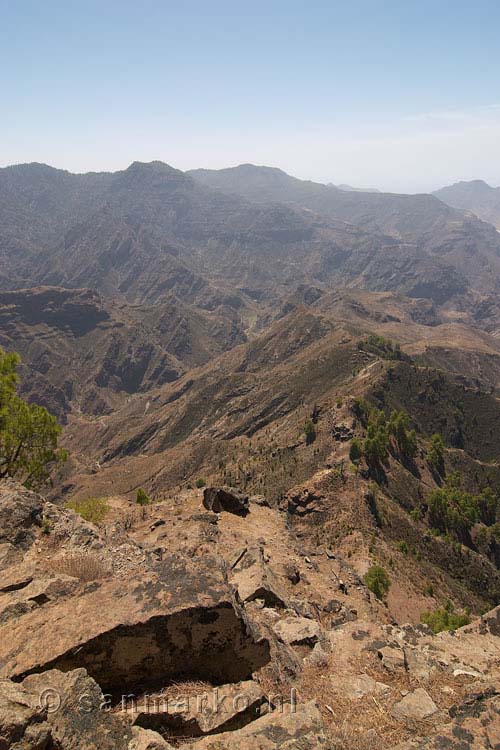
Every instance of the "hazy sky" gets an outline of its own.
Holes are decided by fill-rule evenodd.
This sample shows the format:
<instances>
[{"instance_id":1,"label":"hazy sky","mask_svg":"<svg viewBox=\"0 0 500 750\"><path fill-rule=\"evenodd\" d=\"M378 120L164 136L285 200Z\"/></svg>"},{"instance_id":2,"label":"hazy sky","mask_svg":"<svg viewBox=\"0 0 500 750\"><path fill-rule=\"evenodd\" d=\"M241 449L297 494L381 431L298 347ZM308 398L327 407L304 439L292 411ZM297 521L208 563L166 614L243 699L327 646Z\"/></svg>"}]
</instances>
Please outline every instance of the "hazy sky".
<instances>
[{"instance_id":1,"label":"hazy sky","mask_svg":"<svg viewBox=\"0 0 500 750\"><path fill-rule=\"evenodd\" d=\"M460 179L482 178L497 186L500 182L500 0L413 0L287 1L151 0L0 0L0 165L38 160L74 171L122 169L134 160L160 159L182 169L227 166L245 162L278 166L302 178L403 191L429 190Z\"/></svg>"}]
</instances>

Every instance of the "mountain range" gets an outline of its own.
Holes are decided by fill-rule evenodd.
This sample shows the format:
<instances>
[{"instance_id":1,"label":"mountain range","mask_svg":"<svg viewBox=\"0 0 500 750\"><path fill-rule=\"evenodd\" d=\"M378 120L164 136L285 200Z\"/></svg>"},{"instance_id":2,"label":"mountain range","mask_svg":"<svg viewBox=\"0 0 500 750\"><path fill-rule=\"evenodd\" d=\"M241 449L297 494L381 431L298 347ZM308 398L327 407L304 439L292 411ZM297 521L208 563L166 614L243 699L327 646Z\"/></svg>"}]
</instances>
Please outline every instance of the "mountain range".
<instances>
[{"instance_id":1,"label":"mountain range","mask_svg":"<svg viewBox=\"0 0 500 750\"><path fill-rule=\"evenodd\" d=\"M73 174L37 163L0 168L0 347L21 353L21 395L56 414L69 457L44 499L6 479L0 485L1 642L0 729L6 689L17 706L32 706L32 692L42 685L77 680L93 691L139 690L188 689L251 690L260 711L242 711L221 724L178 712L121 723L116 711L72 725L72 706L53 718L15 714L23 731L38 732L37 747L62 747L67 738L98 737L93 747L171 749L182 740L186 748L276 750L280 747L385 748L435 750L473 736L491 748L498 699L498 608L471 626L457 627L500 603L500 235L495 217L496 191L483 183L461 183L428 196L357 190L300 180L278 169L247 164L227 169L183 172L161 162L134 163L119 172ZM263 687L274 692L298 688L310 703L296 716L260 713ZM377 693L375 708L356 702ZM457 629L457 634L433 635L433 629Z\"/></svg>"}]
</instances>

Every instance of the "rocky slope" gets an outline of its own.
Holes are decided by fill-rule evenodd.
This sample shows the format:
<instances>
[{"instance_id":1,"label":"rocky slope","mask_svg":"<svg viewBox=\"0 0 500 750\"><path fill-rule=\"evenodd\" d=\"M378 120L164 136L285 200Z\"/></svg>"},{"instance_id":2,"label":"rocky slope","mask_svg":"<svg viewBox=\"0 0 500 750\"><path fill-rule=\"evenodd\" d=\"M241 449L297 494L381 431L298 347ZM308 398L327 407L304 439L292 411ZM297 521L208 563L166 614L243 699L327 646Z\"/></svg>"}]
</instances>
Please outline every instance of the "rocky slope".
<instances>
[{"instance_id":1,"label":"rocky slope","mask_svg":"<svg viewBox=\"0 0 500 750\"><path fill-rule=\"evenodd\" d=\"M28 399L42 404L65 422L70 412L96 416L109 413L127 401L130 396L175 380L192 368L207 361L217 354L246 339L245 335L235 316L227 312L196 311L174 298L154 306L133 306L120 302L106 301L98 294L88 289L70 290L58 287L39 287L11 292L0 292L0 345L5 349L18 351L22 358L23 393Z\"/></svg>"},{"instance_id":2,"label":"rocky slope","mask_svg":"<svg viewBox=\"0 0 500 750\"><path fill-rule=\"evenodd\" d=\"M6 479L0 485L0 747L53 749L84 748L216 750L474 748L499 746L500 471L499 466L500 374L499 239L494 228L431 197L350 192L296 180L277 170L247 166L215 173L184 174L158 161L110 174L74 175L37 164L0 170L0 346L22 353L22 395L47 406L64 422L62 440L71 457L43 498ZM366 446L394 411L407 413L412 450L393 424L382 457L369 461ZM473 621L453 634L436 634L419 620L424 613ZM91 524L66 506L68 500L101 508ZM381 567L388 581L384 591L367 587L367 573ZM138 488L144 488L152 501L142 508L135 502ZM442 447L432 454L434 433L442 435ZM353 459L356 440L364 452Z\"/></svg>"},{"instance_id":3,"label":"rocky slope","mask_svg":"<svg viewBox=\"0 0 500 750\"><path fill-rule=\"evenodd\" d=\"M236 503L215 513L204 508L200 492L188 492L141 510L119 497L110 498L111 510L99 528L6 480L0 488L2 583L0 595L1 668L0 695L0 735L7 748L105 748L130 750L179 747L213 750L271 750L275 748L331 748L434 747L458 735L463 747L496 746L498 735L498 667L500 652L500 616L497 609L454 634L435 636L425 627L394 626L386 609L366 588L348 560L321 546L313 546L286 525L286 518L258 496L245 502L241 515Z\"/></svg>"},{"instance_id":4,"label":"rocky slope","mask_svg":"<svg viewBox=\"0 0 500 750\"><path fill-rule=\"evenodd\" d=\"M368 231L377 231L408 245L405 267L409 272L425 250L425 262L420 269L416 266L417 275L425 268L431 268L430 262L444 263L476 287L484 291L496 289L500 259L500 239L493 227L470 215L449 207L432 195L410 195L346 192L332 186L296 179L277 169L247 165L242 166L220 170L195 170L190 172L198 181L229 194L234 194L259 203L280 202L304 207L325 216L332 217L354 224ZM434 296L424 292L425 284L418 290L410 296ZM478 267L479 258L482 267L489 269L490 279L486 278ZM393 258L385 264L385 270L393 267ZM381 285L368 287L380 289L394 288ZM403 270L396 267L395 274L402 274ZM414 253L417 247L420 255ZM375 279L379 275L372 272Z\"/></svg>"}]
</instances>

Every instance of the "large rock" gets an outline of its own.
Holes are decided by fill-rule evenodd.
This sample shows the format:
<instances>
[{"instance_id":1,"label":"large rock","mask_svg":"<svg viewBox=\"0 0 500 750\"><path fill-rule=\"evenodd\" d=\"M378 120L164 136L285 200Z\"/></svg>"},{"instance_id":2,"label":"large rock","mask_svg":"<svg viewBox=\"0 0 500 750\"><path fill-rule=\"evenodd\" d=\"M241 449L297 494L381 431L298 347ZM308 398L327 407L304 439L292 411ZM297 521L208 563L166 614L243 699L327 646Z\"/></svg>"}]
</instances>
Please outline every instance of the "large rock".
<instances>
[{"instance_id":1,"label":"large rock","mask_svg":"<svg viewBox=\"0 0 500 750\"><path fill-rule=\"evenodd\" d=\"M392 709L392 716L396 719L401 721L410 720L423 720L431 717L438 712L438 708L428 693L423 688L419 688L405 695L402 700L395 704Z\"/></svg>"},{"instance_id":2,"label":"large rock","mask_svg":"<svg viewBox=\"0 0 500 750\"><path fill-rule=\"evenodd\" d=\"M47 710L34 705L33 696L22 686L7 680L0 680L0 750L7 750L11 748L15 750L48 750L52 745L50 729L47 723Z\"/></svg>"},{"instance_id":3,"label":"large rock","mask_svg":"<svg viewBox=\"0 0 500 750\"><path fill-rule=\"evenodd\" d=\"M498 750L500 746L500 698L497 696L489 700L482 700L468 708L462 715L440 727L427 738L415 739L400 744L391 750Z\"/></svg>"},{"instance_id":4,"label":"large rock","mask_svg":"<svg viewBox=\"0 0 500 750\"><path fill-rule=\"evenodd\" d=\"M76 669L65 674L57 669L26 677L22 686L32 695L36 705L42 702L49 702L47 718L53 738L59 747L69 750L127 750L132 734L130 726L117 714L112 713L108 710L109 706L99 686L87 673L85 669Z\"/></svg>"},{"instance_id":5,"label":"large rock","mask_svg":"<svg viewBox=\"0 0 500 750\"><path fill-rule=\"evenodd\" d=\"M401 648L397 648L390 646L385 646L378 650L378 655L383 665L389 672L394 673L400 672L406 670L406 663L404 650Z\"/></svg>"},{"instance_id":6,"label":"large rock","mask_svg":"<svg viewBox=\"0 0 500 750\"><path fill-rule=\"evenodd\" d=\"M183 694L182 684L178 686L174 694L166 693L148 700L135 717L134 723L139 726L153 729L170 737L194 737L237 729L251 722L267 711L269 704L260 686L252 680L225 685L191 694Z\"/></svg>"},{"instance_id":7,"label":"large rock","mask_svg":"<svg viewBox=\"0 0 500 750\"><path fill-rule=\"evenodd\" d=\"M225 511L242 516L246 516L249 511L249 496L236 489L225 487L209 487L204 489L203 498L203 504L206 509L218 513Z\"/></svg>"},{"instance_id":8,"label":"large rock","mask_svg":"<svg viewBox=\"0 0 500 750\"><path fill-rule=\"evenodd\" d=\"M368 695L382 695L386 693L390 690L390 686L382 682L376 680L366 673L353 676L347 676L343 679L332 675L332 681L337 690L350 699L356 700L364 697Z\"/></svg>"},{"instance_id":9,"label":"large rock","mask_svg":"<svg viewBox=\"0 0 500 750\"><path fill-rule=\"evenodd\" d=\"M151 730L144 729L140 727L134 726L132 729L132 739L129 743L128 750L173 750L173 747L163 739L161 735Z\"/></svg>"},{"instance_id":10,"label":"large rock","mask_svg":"<svg viewBox=\"0 0 500 750\"><path fill-rule=\"evenodd\" d=\"M247 551L231 574L230 582L236 589L241 602L246 603L260 599L269 607L275 607L282 608L286 607L286 593L277 575L264 558L263 549L255 547Z\"/></svg>"},{"instance_id":11,"label":"large rock","mask_svg":"<svg viewBox=\"0 0 500 750\"><path fill-rule=\"evenodd\" d=\"M319 624L314 620L303 617L296 617L290 616L282 619L274 624L273 629L280 640L287 645L304 645L312 647L318 642L321 634L321 629Z\"/></svg>"},{"instance_id":12,"label":"large rock","mask_svg":"<svg viewBox=\"0 0 500 750\"><path fill-rule=\"evenodd\" d=\"M296 708L295 712L283 713L276 711L251 723L238 731L227 732L204 738L188 745L189 750L300 750L317 750L321 748L327 750L331 747L325 736L320 713L315 703L311 702Z\"/></svg>"},{"instance_id":13,"label":"large rock","mask_svg":"<svg viewBox=\"0 0 500 750\"><path fill-rule=\"evenodd\" d=\"M267 640L254 637L225 579L222 563L217 557L202 556L191 560L182 555L172 555L154 563L146 570L137 570L135 579L110 578L80 589L78 595L52 601L0 626L0 676L22 678L31 672L54 668L66 671L83 666L106 692L116 688L122 691L141 683L183 678L203 680L218 684L249 679L254 671L269 661L269 645Z\"/></svg>"},{"instance_id":14,"label":"large rock","mask_svg":"<svg viewBox=\"0 0 500 750\"><path fill-rule=\"evenodd\" d=\"M37 494L28 490L12 480L0 480L0 544L8 544L25 549L29 547L34 540L36 528L41 527L42 521L43 499Z\"/></svg>"}]
</instances>

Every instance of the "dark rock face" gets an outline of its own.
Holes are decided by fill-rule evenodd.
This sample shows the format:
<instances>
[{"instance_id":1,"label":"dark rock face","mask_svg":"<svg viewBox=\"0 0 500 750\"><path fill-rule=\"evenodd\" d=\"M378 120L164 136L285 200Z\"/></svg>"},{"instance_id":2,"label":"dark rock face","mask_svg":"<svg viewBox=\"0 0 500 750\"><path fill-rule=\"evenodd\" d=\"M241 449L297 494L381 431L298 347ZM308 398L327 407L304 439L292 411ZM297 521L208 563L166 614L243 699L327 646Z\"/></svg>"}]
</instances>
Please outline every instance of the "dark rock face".
<instances>
[{"instance_id":1,"label":"dark rock face","mask_svg":"<svg viewBox=\"0 0 500 750\"><path fill-rule=\"evenodd\" d=\"M130 726L119 715L110 715L109 711L105 711L106 701L101 688L87 673L84 669L77 669L67 673L56 670L52 670L27 677L22 685L32 696L34 705L46 691L50 691L52 705L47 717L52 738L57 747L63 747L67 750L91 750L95 748L102 750L126 750L132 735Z\"/></svg>"},{"instance_id":2,"label":"dark rock face","mask_svg":"<svg viewBox=\"0 0 500 750\"><path fill-rule=\"evenodd\" d=\"M14 748L18 750L49 750L52 745L50 729L46 721L47 717L47 710L43 708L38 708L34 705L33 696L24 687L3 679L0 683L0 747L5 749Z\"/></svg>"},{"instance_id":3,"label":"dark rock face","mask_svg":"<svg viewBox=\"0 0 500 750\"><path fill-rule=\"evenodd\" d=\"M307 489L304 489L297 493L290 493L287 499L287 512L292 516L303 516L324 511L324 506L323 504L324 498L316 493Z\"/></svg>"},{"instance_id":4,"label":"dark rock face","mask_svg":"<svg viewBox=\"0 0 500 750\"><path fill-rule=\"evenodd\" d=\"M34 536L34 527L41 527L43 501L41 497L35 493L21 487L16 483L9 480L3 480L0 484L0 543L7 543L25 549L32 543Z\"/></svg>"},{"instance_id":5,"label":"dark rock face","mask_svg":"<svg viewBox=\"0 0 500 750\"><path fill-rule=\"evenodd\" d=\"M204 507L208 510L218 513L224 511L243 516L247 515L249 511L249 496L237 490L230 488L223 488L209 487L204 490L203 501Z\"/></svg>"},{"instance_id":6,"label":"dark rock face","mask_svg":"<svg viewBox=\"0 0 500 750\"><path fill-rule=\"evenodd\" d=\"M123 624L87 642L72 654L72 650L44 666L69 671L83 665L106 692L118 692L131 689L140 684L163 684L169 680L200 679L219 684L238 681L250 678L253 671L265 665L269 660L269 649L266 641L255 643L237 612L228 602L219 606L193 608L166 616L158 615L146 621L131 625Z\"/></svg>"}]
</instances>

